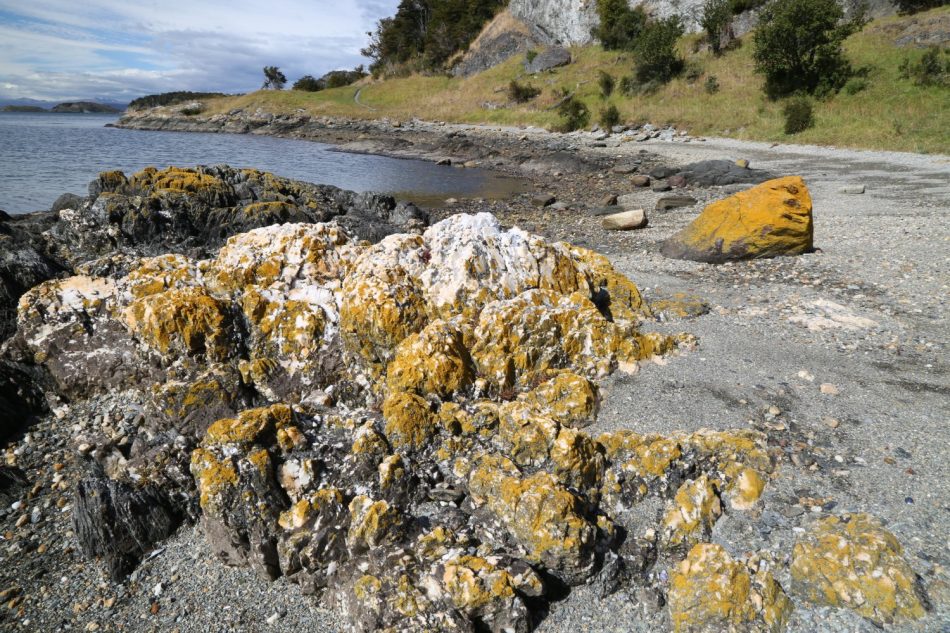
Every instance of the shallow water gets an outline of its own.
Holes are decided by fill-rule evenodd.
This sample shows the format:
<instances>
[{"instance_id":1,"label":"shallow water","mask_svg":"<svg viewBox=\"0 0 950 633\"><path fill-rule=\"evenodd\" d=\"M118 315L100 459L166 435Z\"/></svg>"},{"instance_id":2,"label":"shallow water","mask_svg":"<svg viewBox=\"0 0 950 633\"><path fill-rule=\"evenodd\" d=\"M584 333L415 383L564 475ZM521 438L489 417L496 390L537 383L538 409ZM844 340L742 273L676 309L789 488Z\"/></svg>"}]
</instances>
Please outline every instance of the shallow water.
<instances>
[{"instance_id":1,"label":"shallow water","mask_svg":"<svg viewBox=\"0 0 950 633\"><path fill-rule=\"evenodd\" d=\"M85 195L88 183L101 171L117 169L130 173L151 165L158 167L227 164L237 167L253 167L295 179L357 191L374 191L388 193L423 204L429 204L451 197L503 198L525 189L521 181L482 170L437 166L429 162L331 151L331 146L315 142L250 135L141 131L104 127L117 120L117 115L17 113L0 113L0 209L12 214L47 209L60 194L69 192Z\"/></svg>"}]
</instances>

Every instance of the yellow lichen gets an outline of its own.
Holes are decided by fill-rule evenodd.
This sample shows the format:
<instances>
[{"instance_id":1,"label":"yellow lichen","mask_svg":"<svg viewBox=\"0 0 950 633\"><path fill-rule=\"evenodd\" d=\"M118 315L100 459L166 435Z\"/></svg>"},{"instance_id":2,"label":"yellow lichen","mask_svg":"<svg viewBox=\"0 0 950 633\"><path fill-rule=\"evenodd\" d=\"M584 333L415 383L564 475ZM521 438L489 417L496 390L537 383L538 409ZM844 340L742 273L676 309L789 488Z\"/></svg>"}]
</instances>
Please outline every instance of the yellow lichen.
<instances>
[{"instance_id":1,"label":"yellow lichen","mask_svg":"<svg viewBox=\"0 0 950 633\"><path fill-rule=\"evenodd\" d=\"M182 288L141 297L133 301L122 313L127 327L150 347L163 354L178 351L193 355L206 354L211 360L223 360L233 353L233 346L229 344L230 334L226 306L199 288Z\"/></svg>"},{"instance_id":2,"label":"yellow lichen","mask_svg":"<svg viewBox=\"0 0 950 633\"><path fill-rule=\"evenodd\" d=\"M396 392L387 397L383 404L383 414L386 420L385 433L391 444L398 449L408 450L421 449L427 444L435 432L436 428L433 415L427 402L418 395L402 392Z\"/></svg>"},{"instance_id":3,"label":"yellow lichen","mask_svg":"<svg viewBox=\"0 0 950 633\"><path fill-rule=\"evenodd\" d=\"M917 619L925 614L925 606L920 596L915 574L902 555L902 547L894 535L882 527L881 522L868 514L851 514L839 517L831 516L818 520L794 546L791 567L794 592L810 601L837 607L847 607L882 626L903 619Z\"/></svg>"},{"instance_id":4,"label":"yellow lichen","mask_svg":"<svg viewBox=\"0 0 950 633\"><path fill-rule=\"evenodd\" d=\"M405 338L396 348L393 359L388 365L386 382L390 391L404 391L417 393L421 395L435 394L447 398L471 384L474 378L474 368L461 331L452 325L439 319L428 324L424 329Z\"/></svg>"},{"instance_id":5,"label":"yellow lichen","mask_svg":"<svg viewBox=\"0 0 950 633\"><path fill-rule=\"evenodd\" d=\"M236 419L223 419L215 422L208 428L203 442L203 446L210 446L226 444L234 444L251 445L265 435L274 433L279 429L291 425L293 418L293 412L289 406L282 404L276 404L269 407L253 409L242 411Z\"/></svg>"}]
</instances>

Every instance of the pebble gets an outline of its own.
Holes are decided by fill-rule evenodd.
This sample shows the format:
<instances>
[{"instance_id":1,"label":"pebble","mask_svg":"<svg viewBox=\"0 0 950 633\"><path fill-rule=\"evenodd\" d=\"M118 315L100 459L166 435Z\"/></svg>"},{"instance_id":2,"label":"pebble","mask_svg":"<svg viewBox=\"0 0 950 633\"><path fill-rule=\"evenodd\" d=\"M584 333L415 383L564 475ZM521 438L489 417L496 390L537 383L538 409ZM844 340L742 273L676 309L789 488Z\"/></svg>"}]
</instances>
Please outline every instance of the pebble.
<instances>
[{"instance_id":1,"label":"pebble","mask_svg":"<svg viewBox=\"0 0 950 633\"><path fill-rule=\"evenodd\" d=\"M856 195L864 194L866 190L865 185L849 185L851 186L846 186L839 189L839 193L843 194Z\"/></svg>"},{"instance_id":2,"label":"pebble","mask_svg":"<svg viewBox=\"0 0 950 633\"><path fill-rule=\"evenodd\" d=\"M836 429L840 426L840 421L834 418L830 417L823 417L821 422L831 429Z\"/></svg>"},{"instance_id":3,"label":"pebble","mask_svg":"<svg viewBox=\"0 0 950 633\"><path fill-rule=\"evenodd\" d=\"M819 388L822 394L831 395L838 395L840 392L837 386L831 383L822 383Z\"/></svg>"},{"instance_id":4,"label":"pebble","mask_svg":"<svg viewBox=\"0 0 950 633\"><path fill-rule=\"evenodd\" d=\"M269 625L272 625L276 623L280 618L280 614L276 612L266 618L265 622Z\"/></svg>"}]
</instances>

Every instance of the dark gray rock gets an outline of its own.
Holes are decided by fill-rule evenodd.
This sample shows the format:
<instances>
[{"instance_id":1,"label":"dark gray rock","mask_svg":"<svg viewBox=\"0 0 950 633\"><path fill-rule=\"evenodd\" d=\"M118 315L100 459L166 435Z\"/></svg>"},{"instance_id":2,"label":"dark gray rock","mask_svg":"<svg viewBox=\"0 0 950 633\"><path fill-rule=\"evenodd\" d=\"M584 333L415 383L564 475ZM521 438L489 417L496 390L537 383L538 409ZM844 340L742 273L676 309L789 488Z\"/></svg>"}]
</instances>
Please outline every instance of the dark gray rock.
<instances>
[{"instance_id":1,"label":"dark gray rock","mask_svg":"<svg viewBox=\"0 0 950 633\"><path fill-rule=\"evenodd\" d=\"M49 210L55 213L65 209L74 209L79 207L85 202L85 198L75 194L69 193L64 193L56 199Z\"/></svg>"},{"instance_id":2,"label":"dark gray rock","mask_svg":"<svg viewBox=\"0 0 950 633\"><path fill-rule=\"evenodd\" d=\"M17 431L30 425L38 415L43 414L47 408L46 401L41 387L44 383L42 370L34 366L14 362L7 359L0 359L0 440L5 439Z\"/></svg>"},{"instance_id":3,"label":"dark gray rock","mask_svg":"<svg viewBox=\"0 0 950 633\"><path fill-rule=\"evenodd\" d=\"M570 51L565 48L558 46L553 46L547 48L540 52L530 61L525 61L525 71L531 74L534 74L570 64L572 60Z\"/></svg>"},{"instance_id":4,"label":"dark gray rock","mask_svg":"<svg viewBox=\"0 0 950 633\"><path fill-rule=\"evenodd\" d=\"M136 486L110 480L100 472L95 472L90 476L80 481L76 487L73 508L73 525L81 549L87 558L100 558L105 564L113 581L120 581L132 570L144 554L150 550L152 545L171 535L181 522L164 495L159 491L147 486Z\"/></svg>"},{"instance_id":5,"label":"dark gray rock","mask_svg":"<svg viewBox=\"0 0 950 633\"><path fill-rule=\"evenodd\" d=\"M696 205L698 201L694 198L687 196L668 196L659 199L656 204L656 209L659 211L663 211L683 207Z\"/></svg>"},{"instance_id":6,"label":"dark gray rock","mask_svg":"<svg viewBox=\"0 0 950 633\"><path fill-rule=\"evenodd\" d=\"M679 174L685 177L687 184L703 186L723 186L735 184L757 184L773 178L771 174L763 170L751 169L739 166L735 162L726 160L708 160L687 165L679 170Z\"/></svg>"}]
</instances>

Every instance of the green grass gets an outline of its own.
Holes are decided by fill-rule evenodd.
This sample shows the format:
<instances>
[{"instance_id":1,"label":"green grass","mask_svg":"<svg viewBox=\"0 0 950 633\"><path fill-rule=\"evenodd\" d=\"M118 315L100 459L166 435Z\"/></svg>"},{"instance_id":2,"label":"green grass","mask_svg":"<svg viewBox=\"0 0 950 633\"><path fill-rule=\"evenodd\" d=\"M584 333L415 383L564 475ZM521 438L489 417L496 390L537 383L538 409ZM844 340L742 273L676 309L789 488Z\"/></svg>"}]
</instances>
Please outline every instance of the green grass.
<instances>
[{"instance_id":1,"label":"green grass","mask_svg":"<svg viewBox=\"0 0 950 633\"><path fill-rule=\"evenodd\" d=\"M795 135L783 134L782 101L771 102L762 94L762 78L754 73L750 39L718 58L709 53L692 53L697 36L686 36L679 45L690 66L701 69L701 74L693 83L679 77L652 94L628 97L616 91L607 101L600 97L596 74L603 69L618 79L633 72L633 56L593 46L573 49L574 63L552 72L534 77L524 75L521 55L474 77L459 79L440 76L412 76L379 81L363 80L360 101L370 109L353 102L358 85L312 93L290 91L257 93L208 101L208 113L225 112L234 108L261 109L281 114L301 109L311 114L364 118L420 119L472 123L554 127L559 119L551 107L557 103L556 89L566 88L577 93L595 115L608 104L616 105L626 123L672 124L695 135L720 136L751 140L802 143L905 151L950 153L950 88L921 87L899 77L899 66L904 57L921 57L923 50L893 46L894 33L908 18L895 16L874 22L846 42L846 50L855 67L867 69L868 88L852 95L842 93L815 104L815 127ZM527 104L509 104L506 89L512 78L542 88L542 95ZM711 96L703 89L707 76L716 76L721 89ZM950 19L950 6L915 15Z\"/></svg>"}]
</instances>

